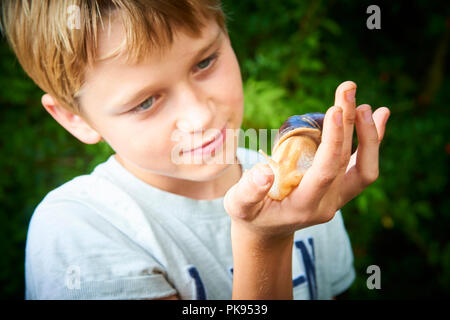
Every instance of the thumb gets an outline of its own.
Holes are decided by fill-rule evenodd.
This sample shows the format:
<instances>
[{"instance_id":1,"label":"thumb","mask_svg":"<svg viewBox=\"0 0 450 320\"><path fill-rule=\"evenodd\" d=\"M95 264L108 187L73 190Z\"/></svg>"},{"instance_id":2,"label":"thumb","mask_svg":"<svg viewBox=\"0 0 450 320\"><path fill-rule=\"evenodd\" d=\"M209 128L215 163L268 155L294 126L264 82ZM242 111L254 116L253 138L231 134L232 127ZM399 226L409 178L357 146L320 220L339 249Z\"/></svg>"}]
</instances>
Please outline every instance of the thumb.
<instances>
[{"instance_id":1,"label":"thumb","mask_svg":"<svg viewBox=\"0 0 450 320\"><path fill-rule=\"evenodd\" d=\"M229 189L224 198L224 208L230 216L245 219L253 218L255 212L261 208L262 201L268 192L273 182L274 178L272 170L269 165L261 163L257 163L254 167L249 170L245 171L240 180L234 186Z\"/></svg>"}]
</instances>

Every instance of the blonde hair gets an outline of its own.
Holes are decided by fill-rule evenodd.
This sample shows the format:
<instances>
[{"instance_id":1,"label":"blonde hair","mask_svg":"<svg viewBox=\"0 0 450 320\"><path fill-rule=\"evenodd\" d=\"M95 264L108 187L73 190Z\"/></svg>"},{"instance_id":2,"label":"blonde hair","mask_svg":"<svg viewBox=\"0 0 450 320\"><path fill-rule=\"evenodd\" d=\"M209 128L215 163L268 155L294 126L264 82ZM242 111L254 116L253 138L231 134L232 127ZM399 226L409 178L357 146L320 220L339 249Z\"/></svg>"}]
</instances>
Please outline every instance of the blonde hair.
<instances>
[{"instance_id":1,"label":"blonde hair","mask_svg":"<svg viewBox=\"0 0 450 320\"><path fill-rule=\"evenodd\" d=\"M120 54L126 49L128 60L137 62L149 52L162 51L170 47L173 41L174 33L178 28L193 36L199 36L206 20L214 18L222 30L226 31L225 17L219 0L48 0L2 0L1 28L24 70L41 89L55 97L61 106L77 114L83 115L76 95L82 87L85 69L96 61ZM119 14L126 32L124 43L110 54L103 57L96 57L99 27L104 28L103 20L107 18L111 19L113 14ZM78 24L70 24L69 17L79 18Z\"/></svg>"}]
</instances>

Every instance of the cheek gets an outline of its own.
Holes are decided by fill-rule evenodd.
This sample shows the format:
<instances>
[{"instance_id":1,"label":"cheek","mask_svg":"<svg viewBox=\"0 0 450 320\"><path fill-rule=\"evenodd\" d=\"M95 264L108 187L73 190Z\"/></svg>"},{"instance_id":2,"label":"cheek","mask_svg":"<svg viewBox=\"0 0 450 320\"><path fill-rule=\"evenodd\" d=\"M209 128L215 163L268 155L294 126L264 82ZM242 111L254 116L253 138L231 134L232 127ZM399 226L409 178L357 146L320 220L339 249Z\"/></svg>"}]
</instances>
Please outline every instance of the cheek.
<instances>
[{"instance_id":1,"label":"cheek","mask_svg":"<svg viewBox=\"0 0 450 320\"><path fill-rule=\"evenodd\" d=\"M168 127L161 127L157 126L149 119L143 119L138 122L130 120L123 123L119 123L111 124L110 128L114 128L114 130L104 130L104 139L109 143L113 150L124 157L140 166L150 169L158 169L156 168L148 168L149 164L155 165L168 164L167 157L171 156L171 149L174 143L171 140L170 132L166 132ZM152 159L151 163L148 159Z\"/></svg>"},{"instance_id":2,"label":"cheek","mask_svg":"<svg viewBox=\"0 0 450 320\"><path fill-rule=\"evenodd\" d=\"M216 71L216 75L212 84L213 91L218 99L220 104L226 106L238 115L243 113L243 91L241 75L238 63L232 50L229 50L224 56L219 68Z\"/></svg>"},{"instance_id":3,"label":"cheek","mask_svg":"<svg viewBox=\"0 0 450 320\"><path fill-rule=\"evenodd\" d=\"M244 102L243 88L241 76L239 67L236 58L233 63L233 68L231 68L230 77L228 84L228 91L230 95L230 103L233 109L233 111L236 121L238 127L240 127L243 118Z\"/></svg>"}]
</instances>

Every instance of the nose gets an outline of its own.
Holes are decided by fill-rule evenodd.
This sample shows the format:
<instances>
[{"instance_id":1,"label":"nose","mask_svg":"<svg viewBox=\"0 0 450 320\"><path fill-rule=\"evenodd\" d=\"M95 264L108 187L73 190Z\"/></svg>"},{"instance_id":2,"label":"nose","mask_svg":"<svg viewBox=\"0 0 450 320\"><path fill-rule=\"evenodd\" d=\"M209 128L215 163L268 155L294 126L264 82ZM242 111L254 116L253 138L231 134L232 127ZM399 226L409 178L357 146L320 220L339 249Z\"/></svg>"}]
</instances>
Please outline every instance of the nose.
<instances>
[{"instance_id":1,"label":"nose","mask_svg":"<svg viewBox=\"0 0 450 320\"><path fill-rule=\"evenodd\" d=\"M201 132L210 128L214 115L214 105L211 99L204 95L201 90L197 89L192 86L183 86L180 90L179 99L177 104L178 114L179 115L176 124L178 129L188 133Z\"/></svg>"}]
</instances>

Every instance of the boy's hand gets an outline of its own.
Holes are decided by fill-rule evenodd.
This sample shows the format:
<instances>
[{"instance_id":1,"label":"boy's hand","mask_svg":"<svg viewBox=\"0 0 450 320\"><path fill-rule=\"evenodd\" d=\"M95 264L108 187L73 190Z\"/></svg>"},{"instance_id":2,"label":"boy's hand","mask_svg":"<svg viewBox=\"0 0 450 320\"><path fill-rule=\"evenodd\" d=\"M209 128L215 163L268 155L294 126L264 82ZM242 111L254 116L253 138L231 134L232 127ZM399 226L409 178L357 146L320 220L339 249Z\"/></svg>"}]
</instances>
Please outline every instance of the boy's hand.
<instances>
[{"instance_id":1,"label":"boy's hand","mask_svg":"<svg viewBox=\"0 0 450 320\"><path fill-rule=\"evenodd\" d=\"M266 196L273 182L273 174L269 165L260 163L255 165L252 169L244 173L239 182L229 189L224 199L224 208L232 218L234 233L237 229L246 231L238 233L254 236L260 240L273 239L292 235L295 231L309 226L326 222L332 219L337 211L377 179L378 175L378 158L379 146L385 131L385 126L390 113L388 108L383 107L378 109L372 114L370 105L364 104L355 109L355 98L356 84L350 81L341 84L336 90L335 105L328 110L325 116L321 143L318 148L312 166L305 174L301 182L287 197L280 201L276 201ZM351 156L353 129L355 124L359 143L357 151Z\"/></svg>"}]
</instances>

